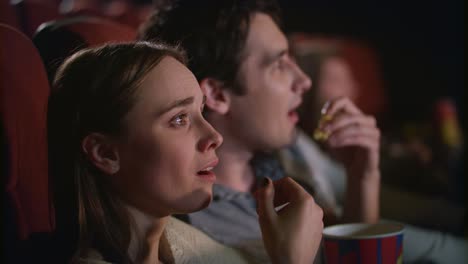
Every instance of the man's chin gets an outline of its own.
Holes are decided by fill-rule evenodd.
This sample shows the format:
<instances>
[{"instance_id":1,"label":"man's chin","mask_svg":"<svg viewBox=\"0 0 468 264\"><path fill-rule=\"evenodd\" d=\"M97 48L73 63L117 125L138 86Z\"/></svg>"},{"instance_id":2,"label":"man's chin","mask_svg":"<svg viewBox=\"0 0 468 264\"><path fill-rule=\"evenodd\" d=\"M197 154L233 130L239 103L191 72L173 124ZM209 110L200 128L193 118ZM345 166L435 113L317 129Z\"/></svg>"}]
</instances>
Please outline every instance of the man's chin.
<instances>
[{"instance_id":1,"label":"man's chin","mask_svg":"<svg viewBox=\"0 0 468 264\"><path fill-rule=\"evenodd\" d=\"M289 130L288 133L284 133L280 135L278 135L267 137L262 138L262 140L257 141L253 148L252 147L251 151L256 152L269 152L276 151L283 148L287 147L293 144L296 140L298 136L298 129L295 127Z\"/></svg>"},{"instance_id":2,"label":"man's chin","mask_svg":"<svg viewBox=\"0 0 468 264\"><path fill-rule=\"evenodd\" d=\"M291 138L289 143L288 146L292 145L297 140L299 132L298 134L298 128L295 126L292 130L291 134Z\"/></svg>"},{"instance_id":3,"label":"man's chin","mask_svg":"<svg viewBox=\"0 0 468 264\"><path fill-rule=\"evenodd\" d=\"M297 139L298 135L298 131L297 127L293 127L286 139L284 144L278 148L283 148L291 146Z\"/></svg>"}]
</instances>

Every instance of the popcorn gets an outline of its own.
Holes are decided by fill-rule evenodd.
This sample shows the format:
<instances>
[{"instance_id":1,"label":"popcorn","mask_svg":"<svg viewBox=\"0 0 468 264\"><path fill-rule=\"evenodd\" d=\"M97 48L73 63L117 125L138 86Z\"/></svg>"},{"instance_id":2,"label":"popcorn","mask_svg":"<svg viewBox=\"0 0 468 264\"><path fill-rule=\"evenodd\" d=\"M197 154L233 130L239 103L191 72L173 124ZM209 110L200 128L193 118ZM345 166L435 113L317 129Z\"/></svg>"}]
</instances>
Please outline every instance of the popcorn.
<instances>
[{"instance_id":1,"label":"popcorn","mask_svg":"<svg viewBox=\"0 0 468 264\"><path fill-rule=\"evenodd\" d=\"M318 128L317 127L314 131L313 136L314 139L319 142L323 142L327 140L329 136L330 135L326 132L325 132Z\"/></svg>"},{"instance_id":2,"label":"popcorn","mask_svg":"<svg viewBox=\"0 0 468 264\"><path fill-rule=\"evenodd\" d=\"M323 125L324 127L325 123L330 121L334 118L331 115L323 114L320 119L319 122L318 127L314 130L313 137L316 141L321 142L323 142L327 140L330 135L329 132L323 130Z\"/></svg>"}]
</instances>

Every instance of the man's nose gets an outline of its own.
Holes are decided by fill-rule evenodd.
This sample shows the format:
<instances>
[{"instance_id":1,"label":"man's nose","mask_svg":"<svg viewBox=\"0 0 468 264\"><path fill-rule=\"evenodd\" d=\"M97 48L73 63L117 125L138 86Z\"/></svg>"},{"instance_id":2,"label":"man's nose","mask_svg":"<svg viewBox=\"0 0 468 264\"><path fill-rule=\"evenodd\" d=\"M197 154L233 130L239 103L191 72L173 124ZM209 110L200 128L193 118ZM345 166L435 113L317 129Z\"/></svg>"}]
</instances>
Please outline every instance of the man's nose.
<instances>
[{"instance_id":1,"label":"man's nose","mask_svg":"<svg viewBox=\"0 0 468 264\"><path fill-rule=\"evenodd\" d=\"M305 92L311 88L312 82L311 78L306 74L305 74L299 66L294 62L293 61L293 65L295 72L296 79L295 80L294 87L295 91L300 92L301 94Z\"/></svg>"}]
</instances>

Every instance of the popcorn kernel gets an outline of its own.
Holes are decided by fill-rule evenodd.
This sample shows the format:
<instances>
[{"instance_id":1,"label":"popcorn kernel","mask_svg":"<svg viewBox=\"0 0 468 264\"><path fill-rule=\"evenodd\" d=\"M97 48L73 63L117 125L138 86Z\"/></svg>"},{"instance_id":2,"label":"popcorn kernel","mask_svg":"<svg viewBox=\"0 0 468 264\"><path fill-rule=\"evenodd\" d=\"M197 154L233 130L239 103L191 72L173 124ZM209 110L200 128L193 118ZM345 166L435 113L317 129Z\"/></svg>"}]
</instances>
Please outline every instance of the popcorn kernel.
<instances>
[{"instance_id":1,"label":"popcorn kernel","mask_svg":"<svg viewBox=\"0 0 468 264\"><path fill-rule=\"evenodd\" d=\"M321 129L325 123L331 121L333 118L333 116L327 114L323 114L325 115L322 115L319 121L318 128L315 129L313 134L313 138L318 141L321 142L323 142L327 140L329 136L329 133Z\"/></svg>"},{"instance_id":2,"label":"popcorn kernel","mask_svg":"<svg viewBox=\"0 0 468 264\"><path fill-rule=\"evenodd\" d=\"M313 138L318 141L321 142L323 142L327 140L329 136L329 133L325 132L318 128L314 130Z\"/></svg>"}]
</instances>

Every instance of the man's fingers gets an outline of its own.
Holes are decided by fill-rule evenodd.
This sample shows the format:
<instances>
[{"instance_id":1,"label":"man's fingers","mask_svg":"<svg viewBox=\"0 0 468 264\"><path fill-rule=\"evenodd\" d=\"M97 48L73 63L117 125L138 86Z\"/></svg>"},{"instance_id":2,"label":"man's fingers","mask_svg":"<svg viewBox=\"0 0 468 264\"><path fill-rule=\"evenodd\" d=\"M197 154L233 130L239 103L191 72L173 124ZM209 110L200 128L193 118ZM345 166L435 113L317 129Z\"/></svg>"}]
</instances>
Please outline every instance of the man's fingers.
<instances>
[{"instance_id":1,"label":"man's fingers","mask_svg":"<svg viewBox=\"0 0 468 264\"><path fill-rule=\"evenodd\" d=\"M377 149L377 151L379 146L376 142L376 141L366 136L350 136L340 140L333 144L333 147L337 148L346 147L358 147L356 146L362 147L368 149Z\"/></svg>"},{"instance_id":2,"label":"man's fingers","mask_svg":"<svg viewBox=\"0 0 468 264\"><path fill-rule=\"evenodd\" d=\"M379 143L380 141L380 132L378 129L371 127L362 127L350 125L350 126L344 128L337 131L334 131L329 137L328 141L331 146L333 146L348 138L353 137L365 137L369 138L369 140Z\"/></svg>"},{"instance_id":3,"label":"man's fingers","mask_svg":"<svg viewBox=\"0 0 468 264\"><path fill-rule=\"evenodd\" d=\"M327 102L322 109L322 114L327 114L333 116L339 112L343 112L353 114L362 114L361 110L359 110L349 98L344 97L340 97L340 98Z\"/></svg>"},{"instance_id":4,"label":"man's fingers","mask_svg":"<svg viewBox=\"0 0 468 264\"><path fill-rule=\"evenodd\" d=\"M376 123L375 118L371 117L372 116L358 115L349 115L343 114L341 115L339 114L332 120L323 125L326 132L332 133L337 130L339 130L345 127L350 126L367 127L376 128Z\"/></svg>"}]
</instances>

